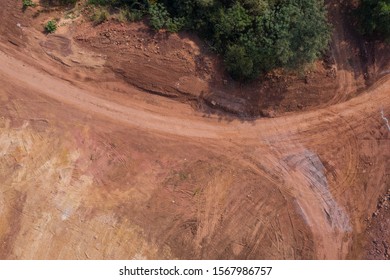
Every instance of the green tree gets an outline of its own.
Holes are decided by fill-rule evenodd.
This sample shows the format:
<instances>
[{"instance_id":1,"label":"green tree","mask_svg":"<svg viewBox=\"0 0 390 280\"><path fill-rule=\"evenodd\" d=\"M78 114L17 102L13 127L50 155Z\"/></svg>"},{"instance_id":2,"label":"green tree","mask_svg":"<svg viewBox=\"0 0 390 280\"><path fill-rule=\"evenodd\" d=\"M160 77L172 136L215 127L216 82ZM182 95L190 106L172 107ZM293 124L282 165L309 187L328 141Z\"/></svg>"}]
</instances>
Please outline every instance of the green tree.
<instances>
[{"instance_id":1,"label":"green tree","mask_svg":"<svg viewBox=\"0 0 390 280\"><path fill-rule=\"evenodd\" d=\"M170 16L166 8L163 4L159 3L155 4L151 4L149 8L150 22L151 27L155 29L156 30L162 29L166 24L170 18Z\"/></svg>"},{"instance_id":2,"label":"green tree","mask_svg":"<svg viewBox=\"0 0 390 280\"><path fill-rule=\"evenodd\" d=\"M360 6L357 11L357 14L360 20L360 27L363 33L367 35L377 35L385 37L386 39L390 39L390 0L361 0Z\"/></svg>"},{"instance_id":3,"label":"green tree","mask_svg":"<svg viewBox=\"0 0 390 280\"><path fill-rule=\"evenodd\" d=\"M224 61L227 69L233 78L240 80L245 80L250 79L255 77L257 73L255 71L253 58L247 53L246 47L236 45L232 45L227 48Z\"/></svg>"}]
</instances>

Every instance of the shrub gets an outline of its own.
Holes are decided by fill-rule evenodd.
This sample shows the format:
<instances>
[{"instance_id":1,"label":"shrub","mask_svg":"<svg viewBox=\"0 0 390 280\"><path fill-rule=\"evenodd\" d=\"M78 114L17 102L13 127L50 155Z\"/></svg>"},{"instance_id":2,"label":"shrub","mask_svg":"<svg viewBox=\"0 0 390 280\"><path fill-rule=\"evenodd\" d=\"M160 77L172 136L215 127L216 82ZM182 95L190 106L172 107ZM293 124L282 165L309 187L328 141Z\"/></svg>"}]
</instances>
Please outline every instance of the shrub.
<instances>
[{"instance_id":1,"label":"shrub","mask_svg":"<svg viewBox=\"0 0 390 280\"><path fill-rule=\"evenodd\" d=\"M34 7L37 5L31 0L23 0L23 9L27 9L29 7Z\"/></svg>"},{"instance_id":2,"label":"shrub","mask_svg":"<svg viewBox=\"0 0 390 280\"><path fill-rule=\"evenodd\" d=\"M128 9L124 8L122 8L122 10L121 8L116 16L116 19L120 22L124 22L128 20L129 16L129 12L130 13Z\"/></svg>"},{"instance_id":3,"label":"shrub","mask_svg":"<svg viewBox=\"0 0 390 280\"><path fill-rule=\"evenodd\" d=\"M143 11L141 10L133 9L129 11L128 17L127 19L132 22L141 20L144 15Z\"/></svg>"},{"instance_id":4,"label":"shrub","mask_svg":"<svg viewBox=\"0 0 390 280\"><path fill-rule=\"evenodd\" d=\"M169 19L170 19L169 14L167 10L163 4L159 3L155 4L151 4L149 8L148 12L150 16L150 24L153 29L158 30L162 29L166 24Z\"/></svg>"},{"instance_id":5,"label":"shrub","mask_svg":"<svg viewBox=\"0 0 390 280\"><path fill-rule=\"evenodd\" d=\"M362 33L370 36L374 35L378 35L383 37L386 39L390 39L390 0L361 0L360 6L357 10L357 15L359 19L360 23L360 28Z\"/></svg>"},{"instance_id":6,"label":"shrub","mask_svg":"<svg viewBox=\"0 0 390 280\"><path fill-rule=\"evenodd\" d=\"M117 21L123 22L128 21L132 22L141 20L144 14L143 13L141 10L131 10L127 8L122 8L118 10L120 11L119 12L116 17L119 20Z\"/></svg>"},{"instance_id":7,"label":"shrub","mask_svg":"<svg viewBox=\"0 0 390 280\"><path fill-rule=\"evenodd\" d=\"M165 28L170 32L174 33L179 31L184 27L185 23L185 19L183 18L172 18L164 5L160 3L156 3L158 4L150 4L149 10L148 11L150 18L150 24L153 29L158 30Z\"/></svg>"},{"instance_id":8,"label":"shrub","mask_svg":"<svg viewBox=\"0 0 390 280\"><path fill-rule=\"evenodd\" d=\"M45 26L45 31L48 33L54 33L57 29L57 22L55 20L51 20L47 22Z\"/></svg>"},{"instance_id":9,"label":"shrub","mask_svg":"<svg viewBox=\"0 0 390 280\"><path fill-rule=\"evenodd\" d=\"M171 19L173 18L168 18L168 19L165 24L166 29L170 32L175 33L179 31L183 28L184 24L184 19L182 18L177 18Z\"/></svg>"},{"instance_id":10,"label":"shrub","mask_svg":"<svg viewBox=\"0 0 390 280\"><path fill-rule=\"evenodd\" d=\"M95 25L101 24L102 23L109 19L109 14L107 10L104 8L97 8L99 9L95 10L93 16L92 14L92 19Z\"/></svg>"},{"instance_id":11,"label":"shrub","mask_svg":"<svg viewBox=\"0 0 390 280\"><path fill-rule=\"evenodd\" d=\"M243 46L233 45L228 47L225 56L225 64L228 71L232 76L234 78L240 80L245 80L253 78L257 73L254 72L254 64L252 58L248 54Z\"/></svg>"}]
</instances>

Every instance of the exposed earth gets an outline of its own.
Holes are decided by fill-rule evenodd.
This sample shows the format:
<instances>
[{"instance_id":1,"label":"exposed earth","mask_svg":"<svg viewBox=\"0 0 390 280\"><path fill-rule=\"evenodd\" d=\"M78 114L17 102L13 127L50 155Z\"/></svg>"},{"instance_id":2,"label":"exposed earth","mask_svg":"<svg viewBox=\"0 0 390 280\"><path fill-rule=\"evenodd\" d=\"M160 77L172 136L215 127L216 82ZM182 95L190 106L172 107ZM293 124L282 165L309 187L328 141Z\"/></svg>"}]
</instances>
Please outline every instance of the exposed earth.
<instances>
[{"instance_id":1,"label":"exposed earth","mask_svg":"<svg viewBox=\"0 0 390 280\"><path fill-rule=\"evenodd\" d=\"M171 35L164 32L152 33L144 23L119 23L112 20L95 27L75 11L56 9L38 13L40 6L22 11L21 1L1 0L0 52L0 259L389 259L390 231L389 191L390 185L390 72L389 47L377 42L366 42L351 30L340 1L328 1L329 17L335 28L330 50L326 57L301 74L289 74L276 71L259 81L245 86L233 81L223 72L221 62L195 36L187 34ZM43 34L43 23L54 17L60 18L60 29L53 35Z\"/></svg>"}]
</instances>

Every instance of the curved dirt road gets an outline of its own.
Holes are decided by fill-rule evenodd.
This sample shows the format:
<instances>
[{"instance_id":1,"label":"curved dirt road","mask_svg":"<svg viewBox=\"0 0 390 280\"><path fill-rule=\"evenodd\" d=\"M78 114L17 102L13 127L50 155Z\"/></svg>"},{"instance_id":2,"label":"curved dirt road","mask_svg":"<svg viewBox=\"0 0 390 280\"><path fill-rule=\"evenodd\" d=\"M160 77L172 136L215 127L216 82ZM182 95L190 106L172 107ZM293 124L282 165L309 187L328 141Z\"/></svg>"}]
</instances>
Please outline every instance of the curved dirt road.
<instances>
[{"instance_id":1,"label":"curved dirt road","mask_svg":"<svg viewBox=\"0 0 390 280\"><path fill-rule=\"evenodd\" d=\"M317 131L325 122L328 127L342 119L349 125L343 129L348 130L350 126L356 125L368 116L373 117L376 113L379 118L388 105L390 98L389 94L390 88L389 76L384 77L364 95L351 101L314 112L310 112L282 118L262 120L245 123L237 121L226 123L220 122L215 119L195 118L187 119L191 114L186 115L184 119L174 114L172 116L162 115L157 111L147 111L129 107L97 97L62 80L39 71L23 62L9 56L0 50L0 70L4 76L18 84L69 105L77 107L142 129L189 137L212 138L226 139L231 135L241 138L256 138L264 141L279 134L278 130L291 134L295 134L303 129ZM364 111L365 115L359 114L360 111Z\"/></svg>"}]
</instances>

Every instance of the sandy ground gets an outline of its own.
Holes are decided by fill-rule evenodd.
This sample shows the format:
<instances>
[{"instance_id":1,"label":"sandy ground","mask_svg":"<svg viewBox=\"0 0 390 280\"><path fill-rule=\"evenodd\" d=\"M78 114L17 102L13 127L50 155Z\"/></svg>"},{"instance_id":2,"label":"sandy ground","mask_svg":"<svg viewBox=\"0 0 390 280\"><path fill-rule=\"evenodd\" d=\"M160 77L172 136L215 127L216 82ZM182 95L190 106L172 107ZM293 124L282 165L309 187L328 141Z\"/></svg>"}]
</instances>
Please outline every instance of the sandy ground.
<instances>
[{"instance_id":1,"label":"sandy ground","mask_svg":"<svg viewBox=\"0 0 390 280\"><path fill-rule=\"evenodd\" d=\"M346 69L339 75L340 83L347 80L346 87L337 89L345 96L317 109L287 114L275 118L250 120L230 119L196 110L189 104L143 92L138 85L126 83L110 65L109 57L75 43L65 27L57 35L48 37L37 30L37 24L29 12L23 13L10 0L1 0L3 8L0 15L7 19L0 29L0 259L327 259L366 258L370 239L368 221L377 210L378 200L389 189L390 133L390 78L385 72L372 86L349 97L354 81ZM170 80L155 81L163 90L169 87ZM387 61L379 60L381 74L386 70ZM174 82L181 78L174 73L169 78ZM147 76L148 72L138 74Z\"/></svg>"}]
</instances>

